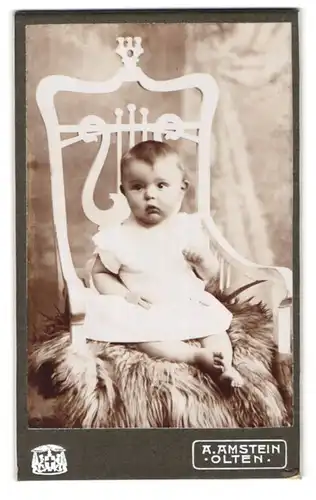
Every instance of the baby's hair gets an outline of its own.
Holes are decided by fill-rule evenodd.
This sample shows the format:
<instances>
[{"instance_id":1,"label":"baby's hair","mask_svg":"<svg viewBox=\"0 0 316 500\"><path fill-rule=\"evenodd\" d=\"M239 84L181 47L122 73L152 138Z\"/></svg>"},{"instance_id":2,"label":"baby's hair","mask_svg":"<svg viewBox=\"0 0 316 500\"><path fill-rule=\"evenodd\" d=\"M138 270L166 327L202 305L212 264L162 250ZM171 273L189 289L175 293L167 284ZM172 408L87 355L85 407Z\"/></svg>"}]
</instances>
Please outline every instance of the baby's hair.
<instances>
[{"instance_id":1,"label":"baby's hair","mask_svg":"<svg viewBox=\"0 0 316 500\"><path fill-rule=\"evenodd\" d=\"M176 157L176 164L179 169L183 174L184 178L186 174L185 170L181 162L178 154L170 145L165 142L158 141L152 140L146 140L148 141L139 142L124 154L121 159L120 165L121 175L122 179L124 171L132 162L136 160L141 161L152 167L158 159L170 156L172 155Z\"/></svg>"}]
</instances>

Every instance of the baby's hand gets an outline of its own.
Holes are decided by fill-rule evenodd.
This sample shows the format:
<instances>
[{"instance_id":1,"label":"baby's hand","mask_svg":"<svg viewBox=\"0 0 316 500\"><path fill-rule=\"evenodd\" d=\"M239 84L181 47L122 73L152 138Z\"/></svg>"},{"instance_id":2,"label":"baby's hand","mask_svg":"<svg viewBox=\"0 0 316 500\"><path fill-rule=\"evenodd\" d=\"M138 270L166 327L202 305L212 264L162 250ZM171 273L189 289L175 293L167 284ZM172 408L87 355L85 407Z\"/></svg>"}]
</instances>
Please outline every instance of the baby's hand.
<instances>
[{"instance_id":1,"label":"baby's hand","mask_svg":"<svg viewBox=\"0 0 316 500\"><path fill-rule=\"evenodd\" d=\"M188 249L184 249L183 252L183 254L185 258L190 264L194 265L198 265L202 264L204 260L205 260L203 255L199 252L195 250Z\"/></svg>"},{"instance_id":2,"label":"baby's hand","mask_svg":"<svg viewBox=\"0 0 316 500\"><path fill-rule=\"evenodd\" d=\"M125 297L125 298L128 302L136 305L140 305L142 307L146 309L148 309L151 307L151 303L147 300L139 295L139 294L132 292L128 291Z\"/></svg>"},{"instance_id":3,"label":"baby's hand","mask_svg":"<svg viewBox=\"0 0 316 500\"><path fill-rule=\"evenodd\" d=\"M217 273L218 269L218 262L216 258L211 251L207 250L203 251L194 249L184 249L183 254L188 263L194 268L201 278L206 280L210 279L213 275Z\"/></svg>"}]
</instances>

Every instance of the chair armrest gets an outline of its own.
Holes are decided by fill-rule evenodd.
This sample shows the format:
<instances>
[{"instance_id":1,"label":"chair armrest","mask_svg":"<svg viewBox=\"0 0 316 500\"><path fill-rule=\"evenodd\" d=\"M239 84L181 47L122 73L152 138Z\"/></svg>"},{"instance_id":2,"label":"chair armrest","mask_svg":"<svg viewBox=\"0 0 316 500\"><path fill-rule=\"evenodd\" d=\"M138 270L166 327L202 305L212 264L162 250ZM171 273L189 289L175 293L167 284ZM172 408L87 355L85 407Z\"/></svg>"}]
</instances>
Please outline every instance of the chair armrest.
<instances>
[{"instance_id":1,"label":"chair armrest","mask_svg":"<svg viewBox=\"0 0 316 500\"><path fill-rule=\"evenodd\" d=\"M270 280L283 285L284 289L284 296L279 306L280 307L286 307L292 305L292 295L293 281L292 272L289 268L272 266L266 266L255 263L241 256L228 242L222 235L216 225L213 219L210 215L202 215L201 220L202 224L214 245L224 259L232 266L240 270L248 277L255 280L258 279Z\"/></svg>"},{"instance_id":2,"label":"chair armrest","mask_svg":"<svg viewBox=\"0 0 316 500\"><path fill-rule=\"evenodd\" d=\"M74 280L66 282L66 289L67 287L69 305L70 319L71 324L83 324L85 318L86 310L86 304L87 290L84 285L82 281L78 278L78 280Z\"/></svg>"}]
</instances>

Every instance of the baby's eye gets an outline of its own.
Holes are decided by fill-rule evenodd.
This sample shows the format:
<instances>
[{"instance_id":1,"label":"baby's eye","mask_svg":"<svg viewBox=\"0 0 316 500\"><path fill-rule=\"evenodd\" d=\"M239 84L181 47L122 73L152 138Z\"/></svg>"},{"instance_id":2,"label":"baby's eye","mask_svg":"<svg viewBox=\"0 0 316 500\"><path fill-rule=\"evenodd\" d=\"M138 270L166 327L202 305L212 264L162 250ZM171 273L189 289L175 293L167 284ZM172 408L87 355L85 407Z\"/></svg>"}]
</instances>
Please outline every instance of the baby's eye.
<instances>
[{"instance_id":1,"label":"baby's eye","mask_svg":"<svg viewBox=\"0 0 316 500\"><path fill-rule=\"evenodd\" d=\"M168 183L164 182L159 182L158 184L158 188L161 189L162 189L169 186Z\"/></svg>"},{"instance_id":2,"label":"baby's eye","mask_svg":"<svg viewBox=\"0 0 316 500\"><path fill-rule=\"evenodd\" d=\"M140 191L142 188L143 187L139 184L136 184L132 186L132 190Z\"/></svg>"}]
</instances>

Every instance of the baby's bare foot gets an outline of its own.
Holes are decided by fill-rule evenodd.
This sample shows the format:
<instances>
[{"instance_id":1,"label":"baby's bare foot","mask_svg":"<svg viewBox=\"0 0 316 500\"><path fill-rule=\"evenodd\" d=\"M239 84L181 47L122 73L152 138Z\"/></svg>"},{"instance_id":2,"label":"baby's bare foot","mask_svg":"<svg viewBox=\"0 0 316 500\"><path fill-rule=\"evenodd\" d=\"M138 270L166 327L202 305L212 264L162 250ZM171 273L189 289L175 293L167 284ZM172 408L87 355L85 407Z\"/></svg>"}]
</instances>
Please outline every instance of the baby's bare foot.
<instances>
[{"instance_id":1,"label":"baby's bare foot","mask_svg":"<svg viewBox=\"0 0 316 500\"><path fill-rule=\"evenodd\" d=\"M223 358L223 354L220 352L215 352L213 353L213 357L214 367L221 373L223 373L225 370L225 366Z\"/></svg>"},{"instance_id":2,"label":"baby's bare foot","mask_svg":"<svg viewBox=\"0 0 316 500\"><path fill-rule=\"evenodd\" d=\"M214 353L210 352L206 349L202 348L198 350L196 357L196 363L201 370L214 376L219 376L223 374L224 370L223 357L221 353Z\"/></svg>"},{"instance_id":3,"label":"baby's bare foot","mask_svg":"<svg viewBox=\"0 0 316 500\"><path fill-rule=\"evenodd\" d=\"M203 348L198 350L196 357L196 363L201 370L207 373L212 376L219 385L226 384L234 388L238 388L243 386L244 382L243 378L237 370L231 365L227 366L224 361L222 352L215 352L213 353Z\"/></svg>"},{"instance_id":4,"label":"baby's bare foot","mask_svg":"<svg viewBox=\"0 0 316 500\"><path fill-rule=\"evenodd\" d=\"M230 383L231 387L235 388L239 388L243 386L244 385L244 381L241 375L240 374L233 366L229 366L229 367L225 369L220 377L221 381L226 381Z\"/></svg>"}]
</instances>

